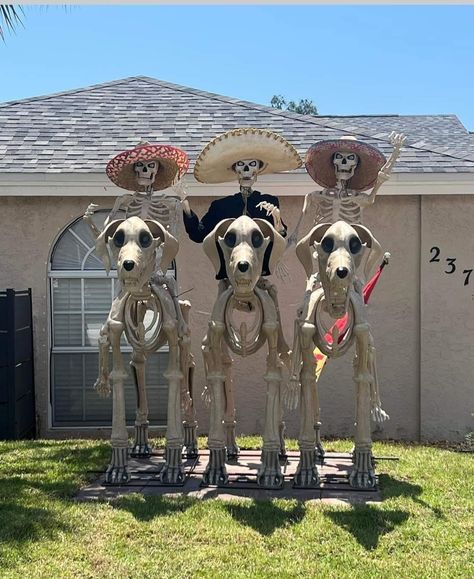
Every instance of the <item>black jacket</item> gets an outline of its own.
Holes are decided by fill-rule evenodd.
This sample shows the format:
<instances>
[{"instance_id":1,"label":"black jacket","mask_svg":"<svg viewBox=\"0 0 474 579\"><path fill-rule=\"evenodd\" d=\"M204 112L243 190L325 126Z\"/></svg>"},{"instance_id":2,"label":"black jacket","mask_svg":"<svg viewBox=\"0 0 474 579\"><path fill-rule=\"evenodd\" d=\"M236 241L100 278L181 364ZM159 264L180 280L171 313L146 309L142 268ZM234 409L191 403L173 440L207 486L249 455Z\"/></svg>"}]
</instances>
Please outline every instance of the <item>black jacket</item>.
<instances>
[{"instance_id":1,"label":"black jacket","mask_svg":"<svg viewBox=\"0 0 474 579\"><path fill-rule=\"evenodd\" d=\"M198 217L193 211L189 217L184 211L183 215L185 228L191 240L201 244L204 239L215 227L221 221L228 218L237 218L243 215L244 207L244 201L240 192L233 195L215 200L211 204L208 211L200 221ZM268 194L264 194L254 190L247 200L247 215L252 218L258 218L267 220L274 226L273 216L266 216L266 210L257 207L257 204L264 201L279 207L279 201L277 197ZM268 266L268 262L272 247L272 243L270 243L265 254L262 275L269 275ZM221 258L221 268L215 279L222 279L227 277L223 263L222 255L220 247L218 247L219 254ZM281 235L286 236L286 227L282 220L285 230Z\"/></svg>"}]
</instances>

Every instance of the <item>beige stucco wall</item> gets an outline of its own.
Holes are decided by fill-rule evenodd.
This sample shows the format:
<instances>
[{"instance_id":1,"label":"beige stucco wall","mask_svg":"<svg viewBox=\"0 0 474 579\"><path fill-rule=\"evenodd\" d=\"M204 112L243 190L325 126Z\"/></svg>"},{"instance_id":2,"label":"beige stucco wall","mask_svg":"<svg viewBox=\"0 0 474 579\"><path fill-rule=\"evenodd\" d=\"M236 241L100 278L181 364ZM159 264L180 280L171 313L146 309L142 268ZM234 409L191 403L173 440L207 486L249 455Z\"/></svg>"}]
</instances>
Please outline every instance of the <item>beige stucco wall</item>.
<instances>
[{"instance_id":1,"label":"beige stucco wall","mask_svg":"<svg viewBox=\"0 0 474 579\"><path fill-rule=\"evenodd\" d=\"M377 350L383 404L392 419L379 435L385 437L417 439L421 436L432 439L458 438L473 428L470 414L474 409L472 392L474 325L472 313L474 278L468 288L462 285L463 279L441 274L427 259L431 245L439 245L443 250L458 257L460 268L474 267L472 240L467 235L474 217L474 196L423 197L413 196L379 196L375 207L366 211L365 222L392 257L371 299L370 314ZM91 201L91 197L2 197L0 242L3 249L0 287L33 288L37 406L41 434L55 435L48 428L49 383L47 264L52 243L63 228L80 215ZM186 295L192 302L192 345L197 359L196 388L200 393L203 383L200 344L216 292L214 276L201 247L182 236L178 263L179 290L195 289ZM351 355L329 362L320 381L323 435L351 435L354 421L354 387L351 376ZM235 360L235 384L239 433L262 432L265 385L263 380L265 352L261 352L254 357ZM304 288L303 271L293 252L289 252L285 259L292 278L292 284L277 282L286 338L292 340L294 314ZM301 211L303 197L281 197L282 215L291 229ZM212 199L204 197L191 198L192 206L200 216L204 213ZM209 416L197 396L200 431L205 434ZM296 436L298 421L297 412L286 416L289 435ZM102 207L110 206L113 198L99 200ZM445 209L449 213L448 221L440 217ZM442 336L449 333L446 347Z\"/></svg>"}]
</instances>

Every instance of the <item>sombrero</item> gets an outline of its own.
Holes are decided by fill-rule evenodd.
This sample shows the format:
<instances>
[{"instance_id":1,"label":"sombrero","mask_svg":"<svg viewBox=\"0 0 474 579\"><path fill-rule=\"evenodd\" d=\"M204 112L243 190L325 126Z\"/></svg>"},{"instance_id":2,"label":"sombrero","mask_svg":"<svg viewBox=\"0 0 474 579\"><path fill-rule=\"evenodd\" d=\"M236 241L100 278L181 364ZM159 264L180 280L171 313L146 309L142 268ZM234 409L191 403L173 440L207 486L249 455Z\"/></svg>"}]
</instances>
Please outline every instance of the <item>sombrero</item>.
<instances>
[{"instance_id":1,"label":"sombrero","mask_svg":"<svg viewBox=\"0 0 474 579\"><path fill-rule=\"evenodd\" d=\"M107 176L118 186L125 189L135 191L144 191L146 187L138 185L133 164L140 161L145 162L157 160L160 165L153 184L153 190L158 191L167 188L182 177L187 171L189 164L189 160L187 154L179 148L168 145L154 144L145 142L139 144L133 149L122 152L109 161L106 167Z\"/></svg>"},{"instance_id":2,"label":"sombrero","mask_svg":"<svg viewBox=\"0 0 474 579\"><path fill-rule=\"evenodd\" d=\"M203 183L222 183L236 180L236 174L231 167L238 161L244 159L257 159L263 162L263 166L258 174L265 174L296 169L302 165L302 161L295 148L280 135L267 129L251 128L237 128L218 136L205 146L199 155L194 168L194 175L197 180Z\"/></svg>"},{"instance_id":3,"label":"sombrero","mask_svg":"<svg viewBox=\"0 0 474 579\"><path fill-rule=\"evenodd\" d=\"M305 162L305 166L308 173L315 182L326 188L333 188L336 184L336 180L333 162L333 156L336 151L353 152L359 156L359 161L354 174L349 183L350 190L363 191L368 189L374 185L379 171L386 161L385 157L377 148L357 140L356 138L347 136L339 139L321 141L311 146L307 152Z\"/></svg>"}]
</instances>

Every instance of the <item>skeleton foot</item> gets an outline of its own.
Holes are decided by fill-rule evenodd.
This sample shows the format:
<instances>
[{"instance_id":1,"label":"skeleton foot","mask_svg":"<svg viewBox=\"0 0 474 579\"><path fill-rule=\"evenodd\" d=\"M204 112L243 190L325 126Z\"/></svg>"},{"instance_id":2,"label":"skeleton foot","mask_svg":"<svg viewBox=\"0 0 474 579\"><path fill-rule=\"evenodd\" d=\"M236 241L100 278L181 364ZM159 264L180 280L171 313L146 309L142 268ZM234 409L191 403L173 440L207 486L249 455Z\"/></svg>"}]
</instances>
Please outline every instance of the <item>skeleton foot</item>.
<instances>
[{"instance_id":1,"label":"skeleton foot","mask_svg":"<svg viewBox=\"0 0 474 579\"><path fill-rule=\"evenodd\" d=\"M168 484L183 484L185 476L181 458L182 452L182 448L169 448L167 447L165 451L165 464L160 472L159 477L161 483Z\"/></svg>"},{"instance_id":2,"label":"skeleton foot","mask_svg":"<svg viewBox=\"0 0 474 579\"><path fill-rule=\"evenodd\" d=\"M284 478L282 474L279 459L279 451L262 450L262 463L258 471L257 480L258 485L264 488L281 488L283 485Z\"/></svg>"},{"instance_id":3,"label":"skeleton foot","mask_svg":"<svg viewBox=\"0 0 474 579\"><path fill-rule=\"evenodd\" d=\"M210 449L209 462L203 475L201 486L213 485L222 486L228 484L228 476L225 465L226 453L225 448L220 449Z\"/></svg>"},{"instance_id":4,"label":"skeleton foot","mask_svg":"<svg viewBox=\"0 0 474 579\"><path fill-rule=\"evenodd\" d=\"M148 442L148 425L149 425L148 421L142 424L135 424L135 436L134 443L130 452L130 456L136 458L147 458L151 455L152 449Z\"/></svg>"},{"instance_id":5,"label":"skeleton foot","mask_svg":"<svg viewBox=\"0 0 474 579\"><path fill-rule=\"evenodd\" d=\"M236 460L239 454L240 450L236 442L235 429L235 421L231 421L233 422L223 423L226 431L226 436L227 460Z\"/></svg>"},{"instance_id":6,"label":"skeleton foot","mask_svg":"<svg viewBox=\"0 0 474 579\"><path fill-rule=\"evenodd\" d=\"M199 453L198 450L198 444L196 431L197 427L197 422L193 422L189 423L183 422L184 432L184 453L188 459L197 458Z\"/></svg>"},{"instance_id":7,"label":"skeleton foot","mask_svg":"<svg viewBox=\"0 0 474 579\"><path fill-rule=\"evenodd\" d=\"M294 477L293 486L297 488L300 487L319 487L319 477L316 465L317 458L317 450L300 450L300 460Z\"/></svg>"},{"instance_id":8,"label":"skeleton foot","mask_svg":"<svg viewBox=\"0 0 474 579\"><path fill-rule=\"evenodd\" d=\"M350 486L354 488L362 488L369 489L375 487L376 483L376 478L374 468L373 456L371 450L362 450L355 448L353 455L354 466L349 477Z\"/></svg>"},{"instance_id":9,"label":"skeleton foot","mask_svg":"<svg viewBox=\"0 0 474 579\"><path fill-rule=\"evenodd\" d=\"M105 474L105 483L111 485L120 485L127 484L130 480L130 474L128 468L128 447L114 447L112 450L112 457Z\"/></svg>"}]
</instances>

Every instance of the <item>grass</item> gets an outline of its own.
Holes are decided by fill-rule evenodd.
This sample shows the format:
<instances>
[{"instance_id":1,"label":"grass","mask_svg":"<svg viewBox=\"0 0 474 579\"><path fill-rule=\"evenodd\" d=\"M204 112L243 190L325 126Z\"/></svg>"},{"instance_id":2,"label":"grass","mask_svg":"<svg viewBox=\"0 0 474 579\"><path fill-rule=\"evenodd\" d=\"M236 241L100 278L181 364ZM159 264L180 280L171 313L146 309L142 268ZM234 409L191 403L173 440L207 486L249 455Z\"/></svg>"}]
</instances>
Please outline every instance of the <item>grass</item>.
<instances>
[{"instance_id":1,"label":"grass","mask_svg":"<svg viewBox=\"0 0 474 579\"><path fill-rule=\"evenodd\" d=\"M291 500L225 502L214 500L201 501L183 497L177 500L133 494L111 502L79 503L72 499L76 491L87 479L87 471L104 468L109 456L109 444L96 441L26 441L0 443L0 576L28 578L111 577L132 578L179 577L291 577L370 578L374 577L451 578L474 577L474 455L441 448L415 445L375 443L375 454L400 456L400 461L383 461L377 466L384 500L382 504L350 507L298 502ZM327 450L350 450L350 441L335 441L327 444ZM259 439L247 437L238 440L242 448L259 448Z\"/></svg>"}]
</instances>

